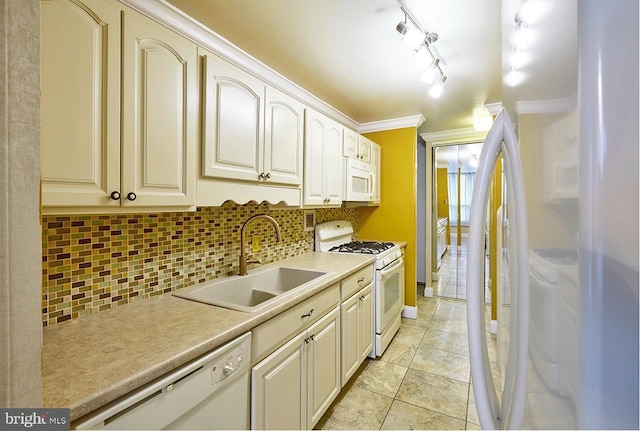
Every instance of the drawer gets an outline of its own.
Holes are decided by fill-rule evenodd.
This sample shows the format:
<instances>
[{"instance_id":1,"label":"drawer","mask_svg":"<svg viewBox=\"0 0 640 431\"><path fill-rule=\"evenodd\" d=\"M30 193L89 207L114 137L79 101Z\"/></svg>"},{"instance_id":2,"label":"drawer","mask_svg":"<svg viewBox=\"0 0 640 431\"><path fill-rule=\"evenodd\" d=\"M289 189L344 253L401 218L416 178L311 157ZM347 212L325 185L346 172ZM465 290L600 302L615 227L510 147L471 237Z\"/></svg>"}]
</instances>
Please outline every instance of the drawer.
<instances>
[{"instance_id":1,"label":"drawer","mask_svg":"<svg viewBox=\"0 0 640 431\"><path fill-rule=\"evenodd\" d=\"M319 293L252 329L252 364L255 364L267 356L294 336L320 319L329 311L337 306L340 300L339 282Z\"/></svg>"},{"instance_id":2,"label":"drawer","mask_svg":"<svg viewBox=\"0 0 640 431\"><path fill-rule=\"evenodd\" d=\"M361 289L371 283L372 283L374 275L374 269L372 265L366 267L346 278L341 281L341 300L343 301L348 298Z\"/></svg>"}]
</instances>

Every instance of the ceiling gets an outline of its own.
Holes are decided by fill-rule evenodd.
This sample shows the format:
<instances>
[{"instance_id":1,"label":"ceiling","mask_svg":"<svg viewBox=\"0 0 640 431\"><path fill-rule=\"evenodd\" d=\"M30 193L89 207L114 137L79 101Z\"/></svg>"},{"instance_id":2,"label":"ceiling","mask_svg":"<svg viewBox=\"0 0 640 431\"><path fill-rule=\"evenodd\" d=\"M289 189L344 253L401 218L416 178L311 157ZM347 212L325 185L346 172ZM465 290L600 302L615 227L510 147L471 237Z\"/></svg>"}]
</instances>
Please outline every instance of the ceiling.
<instances>
[{"instance_id":1,"label":"ceiling","mask_svg":"<svg viewBox=\"0 0 640 431\"><path fill-rule=\"evenodd\" d=\"M471 172L475 172L477 168L478 160L482 145L482 143L474 143L476 144L454 145L435 147L436 166L439 168L447 168L449 172L457 172L459 167L462 173Z\"/></svg>"},{"instance_id":2,"label":"ceiling","mask_svg":"<svg viewBox=\"0 0 640 431\"><path fill-rule=\"evenodd\" d=\"M501 82L500 1L492 0L382 0L167 0L172 4L257 59L360 124L406 117L421 114L426 120L419 129L419 133L434 132L472 127L474 110L484 105L501 102ZM439 39L432 47L441 60L440 64L447 78L442 97L434 99L427 95L429 87L420 80L421 71L416 67L414 53L402 40L395 28L405 17L400 8L402 3L426 31L438 33Z\"/></svg>"}]
</instances>

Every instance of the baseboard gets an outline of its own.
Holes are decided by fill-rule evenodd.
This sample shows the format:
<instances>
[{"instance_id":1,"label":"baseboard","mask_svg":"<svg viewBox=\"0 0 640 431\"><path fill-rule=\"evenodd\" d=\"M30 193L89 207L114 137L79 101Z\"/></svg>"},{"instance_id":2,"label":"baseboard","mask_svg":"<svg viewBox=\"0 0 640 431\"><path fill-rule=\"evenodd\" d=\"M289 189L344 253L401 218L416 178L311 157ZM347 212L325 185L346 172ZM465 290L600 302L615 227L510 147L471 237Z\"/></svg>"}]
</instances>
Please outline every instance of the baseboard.
<instances>
[{"instance_id":1,"label":"baseboard","mask_svg":"<svg viewBox=\"0 0 640 431\"><path fill-rule=\"evenodd\" d=\"M432 281L436 281L440 278L439 277L437 272L432 272L432 273L431 277Z\"/></svg>"},{"instance_id":2,"label":"baseboard","mask_svg":"<svg viewBox=\"0 0 640 431\"><path fill-rule=\"evenodd\" d=\"M489 329L491 334L496 336L498 327L497 324L497 320L491 320L490 323Z\"/></svg>"},{"instance_id":3,"label":"baseboard","mask_svg":"<svg viewBox=\"0 0 640 431\"><path fill-rule=\"evenodd\" d=\"M423 296L425 297L429 297L429 298L433 297L433 288L431 287L425 287L423 292Z\"/></svg>"},{"instance_id":4,"label":"baseboard","mask_svg":"<svg viewBox=\"0 0 640 431\"><path fill-rule=\"evenodd\" d=\"M417 319L417 312L418 310L416 306L412 306L404 305L402 313L402 317L414 319Z\"/></svg>"}]
</instances>

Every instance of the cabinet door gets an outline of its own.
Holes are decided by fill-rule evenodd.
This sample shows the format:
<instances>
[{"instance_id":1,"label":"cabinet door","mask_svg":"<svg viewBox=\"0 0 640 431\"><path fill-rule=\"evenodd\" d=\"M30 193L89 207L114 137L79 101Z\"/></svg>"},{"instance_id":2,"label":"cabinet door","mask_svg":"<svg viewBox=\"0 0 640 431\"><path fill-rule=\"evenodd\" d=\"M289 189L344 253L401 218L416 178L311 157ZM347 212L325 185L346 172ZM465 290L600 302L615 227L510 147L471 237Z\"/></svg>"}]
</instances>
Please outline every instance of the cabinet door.
<instances>
[{"instance_id":1,"label":"cabinet door","mask_svg":"<svg viewBox=\"0 0 640 431\"><path fill-rule=\"evenodd\" d=\"M265 86L262 82L209 52L201 49L204 79L203 158L203 176L255 181L259 181L262 168L264 135L264 98Z\"/></svg>"},{"instance_id":2,"label":"cabinet door","mask_svg":"<svg viewBox=\"0 0 640 431\"><path fill-rule=\"evenodd\" d=\"M302 184L302 167L304 115L304 106L296 100L271 87L267 87L266 93L264 162L263 171L267 177L266 181L294 185L298 186Z\"/></svg>"},{"instance_id":3,"label":"cabinet door","mask_svg":"<svg viewBox=\"0 0 640 431\"><path fill-rule=\"evenodd\" d=\"M198 83L197 78L197 48L193 43L137 14L125 12L123 32L122 172L122 206L189 206L195 204L195 153L197 134Z\"/></svg>"},{"instance_id":4,"label":"cabinet door","mask_svg":"<svg viewBox=\"0 0 640 431\"><path fill-rule=\"evenodd\" d=\"M372 141L362 136L358 136L358 158L363 162L367 163L371 163L371 147Z\"/></svg>"},{"instance_id":5,"label":"cabinet door","mask_svg":"<svg viewBox=\"0 0 640 431\"><path fill-rule=\"evenodd\" d=\"M358 144L359 135L356 132L346 128L345 127L343 137L343 156L350 158L358 159L359 142Z\"/></svg>"},{"instance_id":6,"label":"cabinet door","mask_svg":"<svg viewBox=\"0 0 640 431\"><path fill-rule=\"evenodd\" d=\"M327 203L331 205L342 205L344 187L343 180L343 174L342 137L344 128L337 123L328 119L327 122L327 127L325 147L325 170L323 174L325 182L325 190L324 194L328 201Z\"/></svg>"},{"instance_id":7,"label":"cabinet door","mask_svg":"<svg viewBox=\"0 0 640 431\"><path fill-rule=\"evenodd\" d=\"M304 205L323 205L325 197L324 192L324 144L326 138L327 130L326 117L323 116L308 108L305 114L305 133L304 156L305 161L304 166Z\"/></svg>"},{"instance_id":8,"label":"cabinet door","mask_svg":"<svg viewBox=\"0 0 640 431\"><path fill-rule=\"evenodd\" d=\"M360 301L358 292L341 304L341 362L342 366L341 379L341 385L344 386L359 367L360 361L359 362L360 350L358 346L359 322L359 315L358 310Z\"/></svg>"},{"instance_id":9,"label":"cabinet door","mask_svg":"<svg viewBox=\"0 0 640 431\"><path fill-rule=\"evenodd\" d=\"M380 145L374 142L371 142L371 163L374 167L374 191L372 201L372 203L379 204L381 195L380 191L381 167L381 149Z\"/></svg>"},{"instance_id":10,"label":"cabinet door","mask_svg":"<svg viewBox=\"0 0 640 431\"><path fill-rule=\"evenodd\" d=\"M310 341L308 348L308 429L312 429L339 393L341 388L340 379L340 317L339 306L307 330Z\"/></svg>"},{"instance_id":11,"label":"cabinet door","mask_svg":"<svg viewBox=\"0 0 640 431\"><path fill-rule=\"evenodd\" d=\"M294 338L254 367L252 371L252 400L251 429L307 429L307 403L307 332L305 331Z\"/></svg>"},{"instance_id":12,"label":"cabinet door","mask_svg":"<svg viewBox=\"0 0 640 431\"><path fill-rule=\"evenodd\" d=\"M374 307L373 284L371 284L364 288L357 294L358 298L358 341L359 359L358 364L361 364L366 358L374 347Z\"/></svg>"},{"instance_id":13,"label":"cabinet door","mask_svg":"<svg viewBox=\"0 0 640 431\"><path fill-rule=\"evenodd\" d=\"M41 156L42 206L120 206L120 201L110 199L111 192L120 190L120 102L119 98L120 78L120 9L109 2L101 0L86 0L75 2L64 0L41 0Z\"/></svg>"}]
</instances>

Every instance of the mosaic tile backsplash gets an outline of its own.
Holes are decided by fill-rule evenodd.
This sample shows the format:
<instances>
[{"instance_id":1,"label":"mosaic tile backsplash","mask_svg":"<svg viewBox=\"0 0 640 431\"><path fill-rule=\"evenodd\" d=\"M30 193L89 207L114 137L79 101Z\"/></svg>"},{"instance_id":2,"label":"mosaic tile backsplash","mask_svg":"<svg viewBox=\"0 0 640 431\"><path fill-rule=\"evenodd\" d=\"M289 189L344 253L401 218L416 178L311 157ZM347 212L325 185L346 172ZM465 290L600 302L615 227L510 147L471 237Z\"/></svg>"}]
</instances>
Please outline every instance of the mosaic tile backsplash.
<instances>
[{"instance_id":1,"label":"mosaic tile backsplash","mask_svg":"<svg viewBox=\"0 0 640 431\"><path fill-rule=\"evenodd\" d=\"M239 205L228 202L221 207L199 208L197 212L114 215L43 216L42 313L43 326L48 326L139 300L166 293L198 283L237 274L240 249L240 228L246 219L256 214L269 214L280 223L283 242L276 242L274 230L269 222L257 220L246 227L246 253L249 259L258 259L264 264L313 251L314 232L304 230L304 209L272 209L266 204ZM357 233L357 208L328 208L315 210L316 223L332 220L350 220ZM254 252L252 240L255 235L260 239L259 250Z\"/></svg>"}]
</instances>

